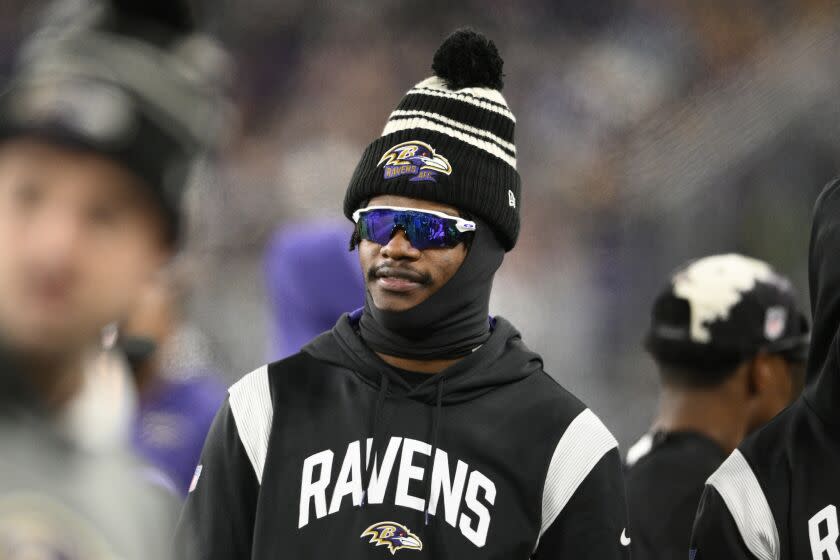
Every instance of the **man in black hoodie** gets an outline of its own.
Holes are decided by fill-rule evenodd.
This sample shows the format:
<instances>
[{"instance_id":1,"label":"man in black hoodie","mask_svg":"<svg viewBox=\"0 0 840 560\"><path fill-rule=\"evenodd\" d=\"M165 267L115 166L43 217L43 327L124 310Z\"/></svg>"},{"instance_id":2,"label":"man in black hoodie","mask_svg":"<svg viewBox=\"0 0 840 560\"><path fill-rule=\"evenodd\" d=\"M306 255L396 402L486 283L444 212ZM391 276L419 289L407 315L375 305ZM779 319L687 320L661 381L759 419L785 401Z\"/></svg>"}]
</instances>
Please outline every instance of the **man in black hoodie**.
<instances>
[{"instance_id":1,"label":"man in black hoodie","mask_svg":"<svg viewBox=\"0 0 840 560\"><path fill-rule=\"evenodd\" d=\"M459 30L435 54L433 76L411 89L388 121L382 136L368 147L352 179L343 209L357 225L351 245L358 246L367 292L365 309L342 317L333 330L318 337L297 355L254 371L234 385L210 432L179 527L179 558L207 560L237 558L383 558L398 554L407 558L629 558L624 492L616 441L595 415L545 373L540 357L525 346L515 328L501 317L488 318L491 281L506 252L514 246L519 228L520 179L515 169L514 118L500 92L502 62L493 43L473 31Z\"/></svg>"},{"instance_id":2,"label":"man in black hoodie","mask_svg":"<svg viewBox=\"0 0 840 560\"><path fill-rule=\"evenodd\" d=\"M816 203L811 239L809 266L811 301L814 326L807 371L808 385L800 398L763 428L746 439L708 480L696 517L689 556L691 560L729 559L734 560L840 560L840 524L837 507L840 502L840 414L838 410L840 395L837 331L840 324L840 267L836 256L840 248L840 182L835 181L827 186Z\"/></svg>"},{"instance_id":3,"label":"man in black hoodie","mask_svg":"<svg viewBox=\"0 0 840 560\"><path fill-rule=\"evenodd\" d=\"M791 283L764 262L734 253L700 258L680 268L654 302L651 325L646 338L646 347L656 362L662 383L658 414L650 431L627 451L627 497L632 516L633 556L647 560L683 558L688 547L695 514L706 480L749 433L762 426L798 397L804 384L804 365L808 348L808 323L798 304Z\"/></svg>"}]
</instances>

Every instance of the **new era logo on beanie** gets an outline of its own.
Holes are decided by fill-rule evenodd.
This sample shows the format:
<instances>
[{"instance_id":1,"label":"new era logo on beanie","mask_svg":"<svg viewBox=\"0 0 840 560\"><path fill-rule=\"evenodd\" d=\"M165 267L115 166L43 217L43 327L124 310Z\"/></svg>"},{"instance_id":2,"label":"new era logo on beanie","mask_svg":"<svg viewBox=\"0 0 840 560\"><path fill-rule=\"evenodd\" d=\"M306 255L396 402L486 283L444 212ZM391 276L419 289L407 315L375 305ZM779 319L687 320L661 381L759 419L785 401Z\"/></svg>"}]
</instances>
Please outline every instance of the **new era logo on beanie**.
<instances>
[{"instance_id":1,"label":"new era logo on beanie","mask_svg":"<svg viewBox=\"0 0 840 560\"><path fill-rule=\"evenodd\" d=\"M355 171L345 196L344 213L348 218L366 201L378 195L390 194L435 201L478 215L493 228L507 251L514 247L520 229L519 206L516 202L521 196L521 182L516 167L516 149L514 143L515 118L501 93L503 62L493 42L473 30L461 29L449 36L435 54L432 67L435 75L422 81L409 90L390 116L381 136L369 145Z\"/></svg>"}]
</instances>

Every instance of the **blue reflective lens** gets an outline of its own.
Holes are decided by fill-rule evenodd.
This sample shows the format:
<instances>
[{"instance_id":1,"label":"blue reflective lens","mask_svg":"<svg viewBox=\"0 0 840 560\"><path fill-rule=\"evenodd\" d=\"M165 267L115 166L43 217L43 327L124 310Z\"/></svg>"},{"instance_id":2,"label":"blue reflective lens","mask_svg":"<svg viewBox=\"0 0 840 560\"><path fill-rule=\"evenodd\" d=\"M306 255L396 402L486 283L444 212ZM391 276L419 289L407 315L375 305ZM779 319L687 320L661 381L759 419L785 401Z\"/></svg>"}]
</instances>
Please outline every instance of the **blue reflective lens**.
<instances>
[{"instance_id":1,"label":"blue reflective lens","mask_svg":"<svg viewBox=\"0 0 840 560\"><path fill-rule=\"evenodd\" d=\"M386 245L394 235L397 229L402 229L413 247L422 250L433 248L451 248L461 243L470 232L461 232L457 229L455 220L419 211L409 210L374 209L361 212L357 226L360 237L381 245Z\"/></svg>"}]
</instances>

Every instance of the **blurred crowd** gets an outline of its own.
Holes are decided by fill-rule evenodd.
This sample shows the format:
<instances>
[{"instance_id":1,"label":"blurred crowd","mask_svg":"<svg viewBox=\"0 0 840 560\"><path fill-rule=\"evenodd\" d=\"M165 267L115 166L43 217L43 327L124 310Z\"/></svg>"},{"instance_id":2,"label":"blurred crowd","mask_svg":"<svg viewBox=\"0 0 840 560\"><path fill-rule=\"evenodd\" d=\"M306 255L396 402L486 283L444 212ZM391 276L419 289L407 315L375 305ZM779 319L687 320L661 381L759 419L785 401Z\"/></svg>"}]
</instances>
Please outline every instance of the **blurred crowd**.
<instances>
[{"instance_id":1,"label":"blurred crowd","mask_svg":"<svg viewBox=\"0 0 840 560\"><path fill-rule=\"evenodd\" d=\"M840 36L840 8L832 0L611 0L602 2L477 0L454 3L441 1L285 2L223 0L198 6L200 16L231 50L237 71L230 76L239 117L220 156L197 175L189 195L190 229L178 266L179 322L169 354L177 357L177 371L206 368L223 372L225 385L282 352L283 323L273 290L278 228L308 220L331 220L342 243L340 206L347 182L366 143L379 134L389 110L417 78L428 73L428 56L450 30L468 23L493 37L505 59L505 96L519 118L517 144L524 193L522 238L497 277L492 309L518 325L530 345L545 357L547 370L596 410L624 446L646 428L655 407L656 375L641 346L652 300L671 271L694 256L736 250L768 261L793 279L805 301L808 217L816 194L837 169L840 78L834 63ZM11 0L0 4L0 73L7 73L20 42L35 24L42 2ZM346 258L329 248L313 248L316 261Z\"/></svg>"}]
</instances>

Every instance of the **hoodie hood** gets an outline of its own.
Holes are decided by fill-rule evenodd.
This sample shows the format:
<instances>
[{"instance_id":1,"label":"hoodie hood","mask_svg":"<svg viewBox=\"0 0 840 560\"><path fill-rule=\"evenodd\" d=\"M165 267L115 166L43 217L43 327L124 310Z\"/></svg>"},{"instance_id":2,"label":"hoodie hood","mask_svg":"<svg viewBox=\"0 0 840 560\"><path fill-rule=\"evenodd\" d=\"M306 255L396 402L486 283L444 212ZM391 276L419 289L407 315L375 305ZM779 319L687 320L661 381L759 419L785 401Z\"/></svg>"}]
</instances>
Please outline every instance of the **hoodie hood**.
<instances>
[{"instance_id":1,"label":"hoodie hood","mask_svg":"<svg viewBox=\"0 0 840 560\"><path fill-rule=\"evenodd\" d=\"M808 385L805 394L805 398L825 423L840 425L840 379L840 339L837 334L840 323L840 260L837 255L840 251L840 180L835 180L824 189L816 202L813 221L809 254L809 282L813 328L807 372Z\"/></svg>"},{"instance_id":2,"label":"hoodie hood","mask_svg":"<svg viewBox=\"0 0 840 560\"><path fill-rule=\"evenodd\" d=\"M345 221L315 220L283 226L275 233L266 250L264 264L265 282L273 330L269 362L297 353L303 345L333 326L341 315L364 304L364 282L356 254L348 251L348 243L352 229Z\"/></svg>"},{"instance_id":3,"label":"hoodie hood","mask_svg":"<svg viewBox=\"0 0 840 560\"><path fill-rule=\"evenodd\" d=\"M445 388L441 397L443 404L456 404L477 398L496 387L518 381L542 370L543 362L541 357L527 348L515 327L501 316L491 319L492 334L486 343L469 355L438 374L430 374L428 380L413 388L396 371L383 361L364 343L357 331L361 309L351 314L344 314L332 330L323 334L304 347L303 351L320 360L350 369L373 386L380 386L383 375L389 382L389 396L403 396L432 405L435 401L438 383L445 382Z\"/></svg>"}]
</instances>

